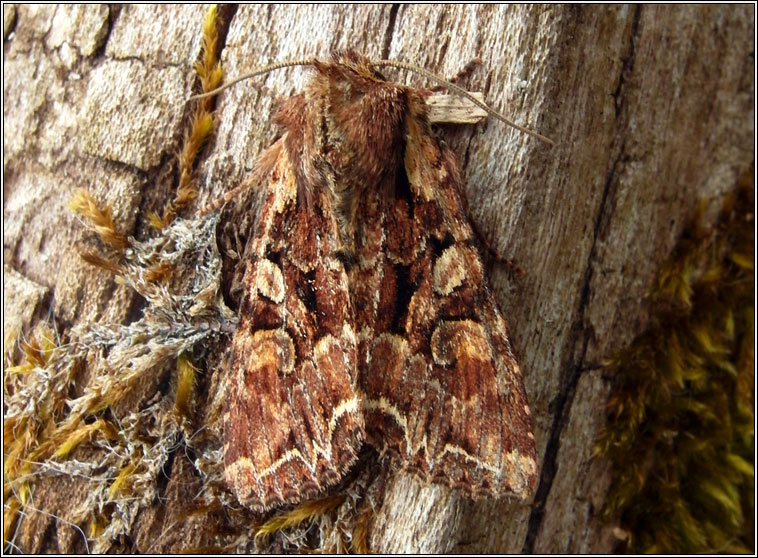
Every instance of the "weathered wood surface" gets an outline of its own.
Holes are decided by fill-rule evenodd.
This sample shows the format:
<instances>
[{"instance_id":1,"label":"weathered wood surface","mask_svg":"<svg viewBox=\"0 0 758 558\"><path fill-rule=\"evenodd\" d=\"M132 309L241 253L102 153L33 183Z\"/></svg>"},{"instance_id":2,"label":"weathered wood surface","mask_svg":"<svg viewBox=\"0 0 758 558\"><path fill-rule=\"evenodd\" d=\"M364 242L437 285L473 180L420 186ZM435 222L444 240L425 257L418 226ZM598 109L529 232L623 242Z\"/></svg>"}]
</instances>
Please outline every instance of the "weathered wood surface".
<instances>
[{"instance_id":1,"label":"weathered wood surface","mask_svg":"<svg viewBox=\"0 0 758 558\"><path fill-rule=\"evenodd\" d=\"M645 294L700 197L711 200L713 208L753 161L753 6L382 6L228 6L223 12L230 22L222 57L228 77L270 61L326 54L333 49L351 47L373 57L408 61L441 75L453 75L477 54L483 63L464 84L506 115L558 141L553 149L495 121L472 127L444 127L440 132L459 155L474 220L494 247L527 270L522 278L495 264L489 265L490 278L508 324L535 418L541 479L535 500L467 502L446 489L424 486L402 474L389 483L384 504L372 526L371 549L384 552L603 552L613 549L612 529L596 519L610 476L605 463L591 459L593 441L604 421L604 403L611 385L600 369L603 358L628 343L646 323ZM61 330L82 323L120 323L138 317L142 301L103 272L82 264L74 246L89 235L65 206L75 188L84 187L112 206L118 227L129 234L146 235L145 212L160 208L171 197L173 160L184 128L205 7L60 6L4 6L4 337L11 323L25 331L35 321L53 316ZM271 98L242 84L218 98L218 131L197 171L202 200L209 200L237 184L249 173L256 155L275 138ZM34 510L21 521L15 542L24 552L83 551L82 534L48 514L61 515L87 484L74 478L70 483L38 487ZM166 551L210 543L197 538L198 525L173 524L171 536L158 540L168 527L173 494L193 476L188 461L175 459L165 498L146 511L130 541L114 541L115 549ZM300 89L308 76L304 69L272 73L259 81L283 96ZM417 86L434 85L398 72L392 78Z\"/></svg>"}]
</instances>

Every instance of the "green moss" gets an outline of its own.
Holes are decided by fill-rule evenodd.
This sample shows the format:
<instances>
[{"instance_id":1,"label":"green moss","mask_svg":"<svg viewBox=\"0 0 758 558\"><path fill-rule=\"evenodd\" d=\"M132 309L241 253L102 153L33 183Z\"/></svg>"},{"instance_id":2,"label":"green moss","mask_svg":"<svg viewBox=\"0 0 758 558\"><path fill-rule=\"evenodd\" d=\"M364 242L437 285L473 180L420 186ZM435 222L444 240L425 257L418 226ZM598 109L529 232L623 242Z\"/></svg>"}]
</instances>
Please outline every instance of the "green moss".
<instances>
[{"instance_id":1,"label":"green moss","mask_svg":"<svg viewBox=\"0 0 758 558\"><path fill-rule=\"evenodd\" d=\"M620 518L622 528L630 534L626 551L659 553L752 552L754 505L754 261L753 170L742 179L734 195L727 198L716 226L709 229L702 227L703 203L668 261L662 268L650 299L655 310L648 328L628 348L611 359L608 366L615 372L613 393L608 402L608 424L595 449L612 460L614 476L603 513L608 518Z\"/></svg>"}]
</instances>

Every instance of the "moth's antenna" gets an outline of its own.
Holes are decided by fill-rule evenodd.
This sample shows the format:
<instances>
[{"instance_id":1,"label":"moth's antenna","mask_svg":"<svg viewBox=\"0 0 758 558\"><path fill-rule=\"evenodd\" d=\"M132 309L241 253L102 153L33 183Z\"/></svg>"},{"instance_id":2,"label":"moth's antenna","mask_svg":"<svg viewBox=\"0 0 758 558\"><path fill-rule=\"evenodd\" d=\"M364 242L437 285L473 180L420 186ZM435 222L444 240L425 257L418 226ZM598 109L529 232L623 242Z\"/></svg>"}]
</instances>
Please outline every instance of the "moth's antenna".
<instances>
[{"instance_id":1,"label":"moth's antenna","mask_svg":"<svg viewBox=\"0 0 758 558\"><path fill-rule=\"evenodd\" d=\"M415 72L437 82L469 100L492 116L500 120L506 124L524 133L537 138L551 145L555 145L555 142L549 138L536 132L521 126L513 122L499 112L493 109L473 96L463 88L436 75L423 68L413 65L401 62L389 60L380 60L378 61L372 61L372 65L378 67L388 66Z\"/></svg>"},{"instance_id":2,"label":"moth's antenna","mask_svg":"<svg viewBox=\"0 0 758 558\"><path fill-rule=\"evenodd\" d=\"M508 125L524 133L537 138L551 145L555 145L554 141L539 133L514 123L502 114L480 101L463 88L436 75L421 67L397 61L387 60L371 61L372 66L378 67L389 66L414 72L437 82L469 100L484 111ZM316 58L308 58L299 60L279 62L255 69L248 73L209 92L192 96L187 101L198 100L214 96L240 82L282 68L297 66L314 66Z\"/></svg>"},{"instance_id":3,"label":"moth's antenna","mask_svg":"<svg viewBox=\"0 0 758 558\"><path fill-rule=\"evenodd\" d=\"M276 63L255 69L249 73L244 75L213 90L203 94L194 95L187 100L189 101L198 100L214 96L240 82L259 75L265 74L278 69L296 66L314 66L315 58L304 59L291 61L285 61Z\"/></svg>"}]
</instances>

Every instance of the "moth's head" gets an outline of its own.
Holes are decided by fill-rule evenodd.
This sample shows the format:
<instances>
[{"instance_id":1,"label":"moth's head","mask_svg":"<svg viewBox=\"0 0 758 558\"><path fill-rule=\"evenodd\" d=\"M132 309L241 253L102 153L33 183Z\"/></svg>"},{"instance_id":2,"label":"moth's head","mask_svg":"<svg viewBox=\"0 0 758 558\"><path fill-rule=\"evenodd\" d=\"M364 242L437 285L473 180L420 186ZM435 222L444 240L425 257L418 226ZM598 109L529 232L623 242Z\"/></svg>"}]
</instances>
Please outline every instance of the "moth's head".
<instances>
[{"instance_id":1,"label":"moth's head","mask_svg":"<svg viewBox=\"0 0 758 558\"><path fill-rule=\"evenodd\" d=\"M353 94L365 94L381 90L396 90L403 89L402 85L390 82L378 71L376 63L364 55L351 50L339 50L332 52L330 61L322 61L317 59L313 61L313 66L320 75L331 81L333 86L340 86L344 89L351 88Z\"/></svg>"},{"instance_id":2,"label":"moth's head","mask_svg":"<svg viewBox=\"0 0 758 558\"><path fill-rule=\"evenodd\" d=\"M369 58L361 54L351 50L340 50L332 52L331 59L332 64L341 67L346 72L351 72L357 76L384 81L384 77L376 71L372 62Z\"/></svg>"}]
</instances>

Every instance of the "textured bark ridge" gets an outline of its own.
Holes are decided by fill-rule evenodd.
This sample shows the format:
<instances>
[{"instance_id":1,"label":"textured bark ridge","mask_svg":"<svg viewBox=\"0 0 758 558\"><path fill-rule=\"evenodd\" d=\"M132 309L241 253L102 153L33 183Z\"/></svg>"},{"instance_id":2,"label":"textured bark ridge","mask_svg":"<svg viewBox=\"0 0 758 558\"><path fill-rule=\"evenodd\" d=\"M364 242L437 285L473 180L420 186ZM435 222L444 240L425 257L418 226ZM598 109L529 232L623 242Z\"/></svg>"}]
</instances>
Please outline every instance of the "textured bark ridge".
<instances>
[{"instance_id":1,"label":"textured bark ridge","mask_svg":"<svg viewBox=\"0 0 758 558\"><path fill-rule=\"evenodd\" d=\"M397 470L376 486L362 528L369 548L378 552L609 552L615 545L613 526L598 520L610 478L609 464L591 457L612 379L602 373L604 358L628 344L647 323L646 294L701 198L709 201L705 222L714 219L724 196L753 162L753 9L749 6L252 6L223 8L222 62L229 78L271 61L315 57L326 60L332 50L352 49L374 59L398 59L450 77L478 55L483 62L460 85L483 94L488 105L559 142L551 149L492 120L476 126L442 126L420 146L441 194L464 188L473 222L496 251L517 261L527 274L518 278L494 262L479 262L464 226L453 242L426 230L426 246L416 243L424 272L408 263L402 242L421 208L410 169L428 168L398 161L393 168L406 170L408 185L400 197L357 198L358 210L378 217L364 223L394 232L380 246L382 277L354 279L362 270L360 259L327 252L331 286L375 283L375 301L372 334L319 322L313 344L292 338L292 350L275 354L274 368L305 366L297 345L320 347L319 358L334 361L381 355L388 365L368 364L385 375L383 386L357 386L375 395L363 409L365 442L381 441L411 473ZM189 6L4 6L4 285L25 303L5 301L4 339L23 337L38 323L49 322L65 342L76 326L131 324L144 314L145 300L101 270L82 264L79 253L92 236L65 206L77 188L87 188L97 200L110 206L118 230L141 241L151 237L146 216L173 198L176 151L185 129L206 8ZM157 478L144 499L127 498L109 485L120 472L70 467L102 462L114 440L95 433L70 455L34 475L32 495L7 537L22 552L84 552L89 548L117 551L161 552L233 544L232 549L252 549L251 516L224 487L220 447L203 440L222 438L222 414L215 411L223 375L233 368L221 356L242 342L225 337L195 349L200 365L192 427L166 445L161 460L140 459L139 467L154 467ZM476 381L472 358L491 352L499 384L486 387L488 394L522 393L509 378L521 375L530 406L538 469L535 496L526 500L486 497L473 501L445 485L486 484L487 472L468 480L455 471L462 453L447 453L434 471L393 410L402 407L401 397L434 398L435 393L405 377L393 394L381 392L421 354L449 392ZM226 91L216 99L216 133L195 170L202 205L248 178L259 155L277 140L271 89L282 98L304 90L312 74L289 70ZM224 262L224 295L236 312L253 298L237 290L246 266L235 264L255 234L268 189L253 188L223 212L217 231ZM348 465L361 433L360 416L347 405L359 379L347 376L324 412L339 417L320 431L322 449L336 445L337 459L316 458L318 485L331 485ZM172 408L176 380L166 365L100 418L119 422L137 409L147 432L162 426L150 409ZM380 312L389 293L411 284L457 317L431 320L414 295L407 302L407 312ZM457 401L414 418L418 425L449 420L449 434L459 440L467 434L453 429L474 412L470 392L459 391ZM272 302L289 293L288 272L266 253L254 286ZM77 398L93 381L93 360L76 369L65 397ZM104 480L96 488L111 498L94 519L82 520L79 512L93 494L95 476ZM414 89L433 86L422 78L387 69L386 79ZM102 537L108 518L129 517L124 536ZM489 423L492 440L518 430L525 445L528 427ZM469 439L466 453L476 450L507 463L507 452L479 446ZM351 218L347 207L344 223L319 223L324 235L334 237ZM324 515L319 526L340 534L344 518ZM494 327L497 306L507 320L509 341ZM250 348L256 354L280 340L273 332ZM392 213L366 204L390 199L400 200ZM302 293L311 308L338 300ZM257 543L270 550L284 549L285 537ZM450 384L445 374L454 368L470 381ZM347 476L342 481L370 486L373 478ZM409 323L422 335L414 339L398 332ZM226 493L223 506L211 506L205 497ZM489 277L491 292L469 279L475 276ZM445 433L440 431L434 450L443 455ZM308 276L306 261L289 271ZM217 451L186 451L204 443ZM446 481L428 484L440 469ZM228 535L230 521L245 529ZM457 155L459 177L447 150ZM274 491L271 502L289 500Z\"/></svg>"}]
</instances>

